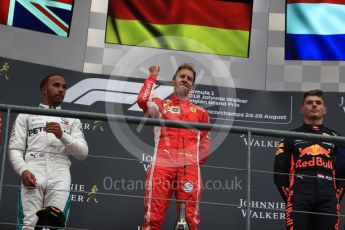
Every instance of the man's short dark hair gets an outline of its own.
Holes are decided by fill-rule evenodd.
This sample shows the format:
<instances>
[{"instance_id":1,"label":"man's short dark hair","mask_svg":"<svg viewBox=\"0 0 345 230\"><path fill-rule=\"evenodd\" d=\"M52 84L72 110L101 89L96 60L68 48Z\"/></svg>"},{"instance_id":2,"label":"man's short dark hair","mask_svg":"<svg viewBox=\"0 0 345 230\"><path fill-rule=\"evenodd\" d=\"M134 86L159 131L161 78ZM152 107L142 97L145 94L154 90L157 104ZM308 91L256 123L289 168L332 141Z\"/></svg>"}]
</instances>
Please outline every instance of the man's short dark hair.
<instances>
[{"instance_id":1,"label":"man's short dark hair","mask_svg":"<svg viewBox=\"0 0 345 230\"><path fill-rule=\"evenodd\" d=\"M310 96L316 96L321 98L324 99L324 94L322 90L318 89L313 89L315 90L312 90L305 92L303 100L303 104L304 103L306 98Z\"/></svg>"},{"instance_id":2,"label":"man's short dark hair","mask_svg":"<svg viewBox=\"0 0 345 230\"><path fill-rule=\"evenodd\" d=\"M194 77L193 80L193 84L194 84L196 76L196 72L192 64L188 63L183 63L183 64L179 66L174 75L173 79L175 79L179 71L183 69L187 69L191 71L192 71Z\"/></svg>"},{"instance_id":3,"label":"man's short dark hair","mask_svg":"<svg viewBox=\"0 0 345 230\"><path fill-rule=\"evenodd\" d=\"M43 88L47 83L51 77L56 76L60 76L64 78L64 75L62 74L56 73L52 73L54 74L51 74L47 76L41 81L40 86L40 88L41 92Z\"/></svg>"}]
</instances>

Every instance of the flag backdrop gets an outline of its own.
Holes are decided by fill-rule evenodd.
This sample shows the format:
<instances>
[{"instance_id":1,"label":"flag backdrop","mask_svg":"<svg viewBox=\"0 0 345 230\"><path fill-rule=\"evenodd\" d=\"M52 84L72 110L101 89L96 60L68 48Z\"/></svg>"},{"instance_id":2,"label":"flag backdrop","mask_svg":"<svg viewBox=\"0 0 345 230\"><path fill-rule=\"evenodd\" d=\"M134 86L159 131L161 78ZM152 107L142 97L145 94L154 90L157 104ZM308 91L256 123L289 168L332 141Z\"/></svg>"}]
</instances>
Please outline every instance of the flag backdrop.
<instances>
[{"instance_id":1,"label":"flag backdrop","mask_svg":"<svg viewBox=\"0 0 345 230\"><path fill-rule=\"evenodd\" d=\"M67 37L69 33L69 30L72 17L72 11L74 0L0 0L0 24L32 30Z\"/></svg>"},{"instance_id":2,"label":"flag backdrop","mask_svg":"<svg viewBox=\"0 0 345 230\"><path fill-rule=\"evenodd\" d=\"M252 13L252 0L188 0L133 0L129 1L125 0L109 0L109 4L106 33L106 43L122 44L127 45L140 45L150 47L197 52L212 53L222 55L248 57L251 21ZM171 36L190 39L209 48L207 50L193 42L179 42Z\"/></svg>"},{"instance_id":3,"label":"flag backdrop","mask_svg":"<svg viewBox=\"0 0 345 230\"><path fill-rule=\"evenodd\" d=\"M287 0L286 15L286 27L285 50L285 56L286 60L345 60L345 0Z\"/></svg>"}]
</instances>

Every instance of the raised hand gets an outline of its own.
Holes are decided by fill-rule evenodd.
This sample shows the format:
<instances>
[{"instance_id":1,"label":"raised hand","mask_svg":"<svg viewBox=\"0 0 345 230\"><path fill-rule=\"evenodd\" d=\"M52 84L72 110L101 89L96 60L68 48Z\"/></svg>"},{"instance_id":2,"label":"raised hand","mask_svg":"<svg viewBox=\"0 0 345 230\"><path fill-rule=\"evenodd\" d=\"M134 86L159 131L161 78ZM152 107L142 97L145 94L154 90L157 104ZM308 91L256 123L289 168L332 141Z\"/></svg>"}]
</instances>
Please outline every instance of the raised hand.
<instances>
[{"instance_id":1,"label":"raised hand","mask_svg":"<svg viewBox=\"0 0 345 230\"><path fill-rule=\"evenodd\" d=\"M158 75L159 71L160 71L160 67L157 65L153 65L150 67L149 68L150 75L155 74L153 75Z\"/></svg>"}]
</instances>

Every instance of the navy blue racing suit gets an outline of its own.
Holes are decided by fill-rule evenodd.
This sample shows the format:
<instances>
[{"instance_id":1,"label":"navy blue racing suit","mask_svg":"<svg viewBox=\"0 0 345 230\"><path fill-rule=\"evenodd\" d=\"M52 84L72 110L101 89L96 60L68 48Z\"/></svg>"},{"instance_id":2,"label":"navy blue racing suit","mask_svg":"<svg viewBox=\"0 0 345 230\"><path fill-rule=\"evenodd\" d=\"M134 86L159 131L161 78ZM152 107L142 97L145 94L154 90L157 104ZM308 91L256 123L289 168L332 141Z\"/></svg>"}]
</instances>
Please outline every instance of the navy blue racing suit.
<instances>
[{"instance_id":1,"label":"navy blue racing suit","mask_svg":"<svg viewBox=\"0 0 345 230\"><path fill-rule=\"evenodd\" d=\"M330 229L335 230L339 229L339 223L340 207L339 202L343 194L343 190L342 186L338 185L335 179L335 161L337 153L337 145L330 142L315 141L289 138L285 138L280 143L276 151L274 169L274 182L286 204L286 225L288 230L305 230L307 229L320 230ZM332 130L322 125L315 125L303 124L302 126L291 131L326 135L327 136L338 136L339 134Z\"/></svg>"}]
</instances>

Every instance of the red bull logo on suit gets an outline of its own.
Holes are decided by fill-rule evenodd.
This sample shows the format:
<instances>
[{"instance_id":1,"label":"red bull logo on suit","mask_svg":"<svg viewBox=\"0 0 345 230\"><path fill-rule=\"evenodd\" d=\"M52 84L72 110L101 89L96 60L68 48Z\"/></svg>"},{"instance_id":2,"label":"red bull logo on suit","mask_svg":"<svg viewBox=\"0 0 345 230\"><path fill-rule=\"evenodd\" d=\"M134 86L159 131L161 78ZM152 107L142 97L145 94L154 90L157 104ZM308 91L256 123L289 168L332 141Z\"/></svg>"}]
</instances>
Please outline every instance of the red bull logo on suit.
<instances>
[{"instance_id":1,"label":"red bull logo on suit","mask_svg":"<svg viewBox=\"0 0 345 230\"><path fill-rule=\"evenodd\" d=\"M328 157L326 158L330 158L330 149L326 149L317 144L315 144L313 145L303 149L301 147L299 150L300 154L300 158L307 155L315 156L322 155Z\"/></svg>"}]
</instances>

